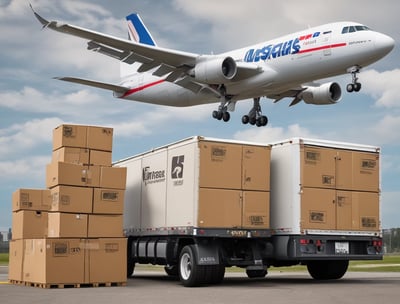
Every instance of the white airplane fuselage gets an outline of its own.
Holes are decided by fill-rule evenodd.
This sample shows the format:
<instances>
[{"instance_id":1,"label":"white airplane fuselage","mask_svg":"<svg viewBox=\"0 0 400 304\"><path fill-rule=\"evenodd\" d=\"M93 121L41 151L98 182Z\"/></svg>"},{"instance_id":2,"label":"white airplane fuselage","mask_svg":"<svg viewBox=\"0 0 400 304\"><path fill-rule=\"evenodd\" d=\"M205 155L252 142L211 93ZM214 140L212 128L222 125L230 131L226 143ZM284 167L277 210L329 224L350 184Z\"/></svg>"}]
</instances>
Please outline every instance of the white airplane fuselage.
<instances>
[{"instance_id":1,"label":"white airplane fuselage","mask_svg":"<svg viewBox=\"0 0 400 304\"><path fill-rule=\"evenodd\" d=\"M232 101L264 96L286 91L306 83L325 78L349 73L349 69L356 66L361 68L369 65L379 60L391 51L394 45L393 39L383 34L370 30L361 30L342 34L342 29L347 26L362 26L353 22L338 22L324 25L284 36L279 38L237 50L220 54L221 57L231 56L236 62L247 62L261 68L263 72L243 80L225 83L226 93L232 96ZM196 93L168 81L164 81L165 77L154 76L150 73L136 73L122 80L121 85L132 88L129 92L122 94L113 94L117 97L131 100L163 105L183 107L218 102L218 98L200 92Z\"/></svg>"}]
</instances>

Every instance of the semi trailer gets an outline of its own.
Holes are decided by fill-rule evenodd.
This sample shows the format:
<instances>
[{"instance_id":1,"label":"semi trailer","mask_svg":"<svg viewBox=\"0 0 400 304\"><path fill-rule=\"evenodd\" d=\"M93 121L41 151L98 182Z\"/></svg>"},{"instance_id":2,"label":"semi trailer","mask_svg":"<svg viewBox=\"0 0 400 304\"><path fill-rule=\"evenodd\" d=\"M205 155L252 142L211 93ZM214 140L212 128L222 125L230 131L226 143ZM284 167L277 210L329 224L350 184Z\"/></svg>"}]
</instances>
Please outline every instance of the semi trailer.
<instances>
[{"instance_id":1,"label":"semi trailer","mask_svg":"<svg viewBox=\"0 0 400 304\"><path fill-rule=\"evenodd\" d=\"M234 266L245 269L248 278L265 277L269 268L302 264L306 265L311 276L316 279L339 279L346 273L349 260L366 259L382 259L382 242L380 226L379 199L380 190L379 177L380 148L371 146L298 138L267 144L217 139L195 136L116 162L114 166L127 168L127 183L124 207L124 232L128 240L127 265L128 276L132 275L136 264L163 265L167 274L178 277L185 287L220 283L223 279L226 268Z\"/></svg>"}]
</instances>

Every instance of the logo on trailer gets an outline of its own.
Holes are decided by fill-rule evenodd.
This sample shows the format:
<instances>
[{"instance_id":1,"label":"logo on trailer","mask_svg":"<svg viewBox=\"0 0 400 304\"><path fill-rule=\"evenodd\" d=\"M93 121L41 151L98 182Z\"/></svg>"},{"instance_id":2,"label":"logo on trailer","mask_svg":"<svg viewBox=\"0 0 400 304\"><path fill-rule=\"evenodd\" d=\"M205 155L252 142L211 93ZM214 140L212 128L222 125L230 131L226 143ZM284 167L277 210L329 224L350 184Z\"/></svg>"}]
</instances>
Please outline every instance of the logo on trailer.
<instances>
[{"instance_id":1,"label":"logo on trailer","mask_svg":"<svg viewBox=\"0 0 400 304\"><path fill-rule=\"evenodd\" d=\"M145 185L151 184L154 183L164 182L166 178L165 174L165 170L151 170L150 166L149 166L142 168L142 179Z\"/></svg>"},{"instance_id":2,"label":"logo on trailer","mask_svg":"<svg viewBox=\"0 0 400 304\"><path fill-rule=\"evenodd\" d=\"M175 186L178 186L183 184L183 179L184 159L184 155L179 155L181 156L176 156L172 157L171 173L171 177Z\"/></svg>"}]
</instances>

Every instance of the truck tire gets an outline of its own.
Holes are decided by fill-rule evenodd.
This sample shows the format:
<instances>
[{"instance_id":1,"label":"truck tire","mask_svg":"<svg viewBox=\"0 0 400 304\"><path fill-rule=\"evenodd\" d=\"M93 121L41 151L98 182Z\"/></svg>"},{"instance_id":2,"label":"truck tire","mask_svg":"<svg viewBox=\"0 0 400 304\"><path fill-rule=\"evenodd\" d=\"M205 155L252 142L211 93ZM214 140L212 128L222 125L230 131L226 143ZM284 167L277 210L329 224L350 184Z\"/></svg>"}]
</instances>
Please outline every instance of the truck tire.
<instances>
[{"instance_id":1,"label":"truck tire","mask_svg":"<svg viewBox=\"0 0 400 304\"><path fill-rule=\"evenodd\" d=\"M328 261L308 261L307 266L308 271L312 278L319 280L334 280L342 278L346 272L348 267L349 261L347 260L332 260Z\"/></svg>"},{"instance_id":2,"label":"truck tire","mask_svg":"<svg viewBox=\"0 0 400 304\"><path fill-rule=\"evenodd\" d=\"M246 275L247 273L248 278L263 278L267 275L267 271L264 269L262 270L246 270Z\"/></svg>"},{"instance_id":3,"label":"truck tire","mask_svg":"<svg viewBox=\"0 0 400 304\"><path fill-rule=\"evenodd\" d=\"M196 259L194 245L188 245L182 248L179 258L179 277L181 281L185 287L194 287L206 283L205 278L206 277L205 270L205 266L199 266Z\"/></svg>"}]
</instances>

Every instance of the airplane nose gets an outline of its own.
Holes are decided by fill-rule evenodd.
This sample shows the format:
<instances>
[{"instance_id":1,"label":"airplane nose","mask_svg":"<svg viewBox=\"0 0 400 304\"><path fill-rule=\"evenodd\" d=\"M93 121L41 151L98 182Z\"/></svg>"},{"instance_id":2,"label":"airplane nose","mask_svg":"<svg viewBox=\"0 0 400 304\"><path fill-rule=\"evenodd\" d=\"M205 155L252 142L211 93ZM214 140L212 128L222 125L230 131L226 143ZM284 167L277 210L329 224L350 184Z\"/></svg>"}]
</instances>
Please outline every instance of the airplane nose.
<instances>
[{"instance_id":1,"label":"airplane nose","mask_svg":"<svg viewBox=\"0 0 400 304\"><path fill-rule=\"evenodd\" d=\"M380 34L376 37L375 42L375 46L378 51L382 53L383 56L387 54L394 48L395 44L395 43L394 39L388 36L383 34Z\"/></svg>"}]
</instances>

